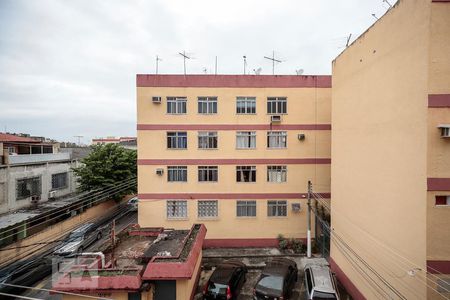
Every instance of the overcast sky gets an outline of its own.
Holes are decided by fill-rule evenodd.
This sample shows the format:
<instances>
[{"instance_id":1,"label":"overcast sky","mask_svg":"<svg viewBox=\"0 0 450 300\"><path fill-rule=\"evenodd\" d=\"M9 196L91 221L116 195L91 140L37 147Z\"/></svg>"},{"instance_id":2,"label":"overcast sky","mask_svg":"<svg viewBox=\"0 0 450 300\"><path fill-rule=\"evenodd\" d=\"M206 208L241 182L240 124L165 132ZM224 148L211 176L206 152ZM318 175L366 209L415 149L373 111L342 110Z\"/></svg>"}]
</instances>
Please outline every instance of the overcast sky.
<instances>
[{"instance_id":1,"label":"overcast sky","mask_svg":"<svg viewBox=\"0 0 450 300\"><path fill-rule=\"evenodd\" d=\"M371 14L382 15L389 6L381 0L307 0L250 1L242 0L190 0L79 0L75 1L51 0L30 1L22 0L0 0L0 131L24 132L65 141L76 141L75 135L84 135L83 141L88 144L92 137L136 135L135 73L155 73L155 58L158 54L162 59L159 66L160 74L183 73L183 60L177 53L184 50L194 58L187 62L187 73L214 73L214 60L218 56L218 74L243 74L243 55L247 55L248 71L262 67L262 74L272 74L271 63L262 57L271 55L273 50L282 63L276 66L276 74L295 74L295 69L304 69L304 74L331 74L331 62L344 48L347 34L353 33L352 41L376 20ZM396 0L388 0L393 5Z\"/></svg>"}]
</instances>

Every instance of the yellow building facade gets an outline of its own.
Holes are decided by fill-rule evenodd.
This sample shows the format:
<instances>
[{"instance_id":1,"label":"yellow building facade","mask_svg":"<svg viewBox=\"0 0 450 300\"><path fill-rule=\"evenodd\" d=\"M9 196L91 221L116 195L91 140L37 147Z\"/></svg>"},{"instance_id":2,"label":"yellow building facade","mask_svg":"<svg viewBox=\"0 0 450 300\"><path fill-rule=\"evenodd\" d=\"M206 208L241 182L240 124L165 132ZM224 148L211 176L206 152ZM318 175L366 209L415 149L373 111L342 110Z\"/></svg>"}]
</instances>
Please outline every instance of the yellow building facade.
<instances>
[{"instance_id":1,"label":"yellow building facade","mask_svg":"<svg viewBox=\"0 0 450 300\"><path fill-rule=\"evenodd\" d=\"M175 75L137 75L138 183L139 202L138 215L139 224L144 227L184 228L194 223L204 223L208 229L205 246L256 246L275 245L277 235L282 233L285 237L306 238L306 212L307 182L311 179L317 186L316 191L326 198L330 198L331 104L331 76Z\"/></svg>"},{"instance_id":2,"label":"yellow building facade","mask_svg":"<svg viewBox=\"0 0 450 300\"><path fill-rule=\"evenodd\" d=\"M332 226L331 263L341 280L356 299L444 299L449 298L450 264L450 140L447 133L450 122L450 1L412 0L399 0L396 5L346 49L333 63L332 156Z\"/></svg>"}]
</instances>

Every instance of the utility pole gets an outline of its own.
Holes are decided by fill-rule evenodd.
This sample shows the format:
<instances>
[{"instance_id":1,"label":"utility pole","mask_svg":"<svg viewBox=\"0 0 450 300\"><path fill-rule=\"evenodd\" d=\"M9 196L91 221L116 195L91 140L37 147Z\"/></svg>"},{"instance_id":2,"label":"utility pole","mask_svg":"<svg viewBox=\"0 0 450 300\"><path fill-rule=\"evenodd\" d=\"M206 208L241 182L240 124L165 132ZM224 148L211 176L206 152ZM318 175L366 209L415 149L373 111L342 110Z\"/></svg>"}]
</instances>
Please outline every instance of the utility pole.
<instances>
[{"instance_id":1,"label":"utility pole","mask_svg":"<svg viewBox=\"0 0 450 300\"><path fill-rule=\"evenodd\" d=\"M281 60L275 59L275 54L273 50L273 54L272 57L271 57L264 56L264 58L272 61L272 71L273 71L272 73L274 76L275 62L279 63L283 62Z\"/></svg>"},{"instance_id":2,"label":"utility pole","mask_svg":"<svg viewBox=\"0 0 450 300\"><path fill-rule=\"evenodd\" d=\"M156 59L156 75L158 75L158 67L159 61L163 61L162 60L157 54Z\"/></svg>"},{"instance_id":3,"label":"utility pole","mask_svg":"<svg viewBox=\"0 0 450 300\"><path fill-rule=\"evenodd\" d=\"M216 55L215 60L215 75L217 75L218 60Z\"/></svg>"},{"instance_id":4,"label":"utility pole","mask_svg":"<svg viewBox=\"0 0 450 300\"><path fill-rule=\"evenodd\" d=\"M307 257L310 258L311 256L311 202L312 186L311 181L308 181L308 203L307 224Z\"/></svg>"}]
</instances>

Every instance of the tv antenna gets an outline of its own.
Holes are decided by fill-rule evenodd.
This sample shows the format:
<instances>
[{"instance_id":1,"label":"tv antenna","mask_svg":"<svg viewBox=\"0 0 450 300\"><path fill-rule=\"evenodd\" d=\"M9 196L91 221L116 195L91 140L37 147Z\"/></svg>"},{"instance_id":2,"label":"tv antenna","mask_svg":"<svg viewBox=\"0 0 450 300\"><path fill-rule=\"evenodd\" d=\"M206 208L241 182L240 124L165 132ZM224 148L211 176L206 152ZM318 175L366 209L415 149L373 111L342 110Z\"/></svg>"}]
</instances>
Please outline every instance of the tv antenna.
<instances>
[{"instance_id":1,"label":"tv antenna","mask_svg":"<svg viewBox=\"0 0 450 300\"><path fill-rule=\"evenodd\" d=\"M387 0L383 0L383 2L388 4L390 10L393 6L388 2L390 1Z\"/></svg>"},{"instance_id":2,"label":"tv antenna","mask_svg":"<svg viewBox=\"0 0 450 300\"><path fill-rule=\"evenodd\" d=\"M379 20L379 19L374 13L370 14L377 20Z\"/></svg>"},{"instance_id":3,"label":"tv antenna","mask_svg":"<svg viewBox=\"0 0 450 300\"><path fill-rule=\"evenodd\" d=\"M85 136L79 135L75 135L77 136L73 136L78 139L78 145L81 145L81 139Z\"/></svg>"},{"instance_id":4,"label":"tv antenna","mask_svg":"<svg viewBox=\"0 0 450 300\"><path fill-rule=\"evenodd\" d=\"M353 33L350 33L347 39L346 46L347 48L349 45L350 41L352 34Z\"/></svg>"},{"instance_id":5,"label":"tv antenna","mask_svg":"<svg viewBox=\"0 0 450 300\"><path fill-rule=\"evenodd\" d=\"M184 73L185 76L186 74L186 59L191 59L191 57L187 55L185 51L184 50L181 54L181 52L177 53L183 57Z\"/></svg>"},{"instance_id":6,"label":"tv antenna","mask_svg":"<svg viewBox=\"0 0 450 300\"><path fill-rule=\"evenodd\" d=\"M217 75L218 61L217 55L215 58L215 75Z\"/></svg>"},{"instance_id":7,"label":"tv antenna","mask_svg":"<svg viewBox=\"0 0 450 300\"><path fill-rule=\"evenodd\" d=\"M303 69L299 69L295 70L296 74L300 76L301 75L305 72L304 71Z\"/></svg>"},{"instance_id":8,"label":"tv antenna","mask_svg":"<svg viewBox=\"0 0 450 300\"><path fill-rule=\"evenodd\" d=\"M206 67L203 68L203 73L206 74L208 73L208 71Z\"/></svg>"},{"instance_id":9,"label":"tv antenna","mask_svg":"<svg viewBox=\"0 0 450 300\"><path fill-rule=\"evenodd\" d=\"M283 62L281 60L275 59L275 52L273 51L272 57L270 57L264 56L264 58L272 61L272 74L274 75L275 66L275 62L279 63Z\"/></svg>"},{"instance_id":10,"label":"tv antenna","mask_svg":"<svg viewBox=\"0 0 450 300\"><path fill-rule=\"evenodd\" d=\"M245 76L246 72L247 60L246 60L247 58L245 54L243 57L243 69L244 73L243 73Z\"/></svg>"},{"instance_id":11,"label":"tv antenna","mask_svg":"<svg viewBox=\"0 0 450 300\"><path fill-rule=\"evenodd\" d=\"M157 54L156 56L156 75L158 75L158 65L159 61L163 61L162 60Z\"/></svg>"},{"instance_id":12,"label":"tv antenna","mask_svg":"<svg viewBox=\"0 0 450 300\"><path fill-rule=\"evenodd\" d=\"M253 70L255 74L256 75L260 75L260 74L262 70L261 66L260 68L256 69L253 69Z\"/></svg>"}]
</instances>

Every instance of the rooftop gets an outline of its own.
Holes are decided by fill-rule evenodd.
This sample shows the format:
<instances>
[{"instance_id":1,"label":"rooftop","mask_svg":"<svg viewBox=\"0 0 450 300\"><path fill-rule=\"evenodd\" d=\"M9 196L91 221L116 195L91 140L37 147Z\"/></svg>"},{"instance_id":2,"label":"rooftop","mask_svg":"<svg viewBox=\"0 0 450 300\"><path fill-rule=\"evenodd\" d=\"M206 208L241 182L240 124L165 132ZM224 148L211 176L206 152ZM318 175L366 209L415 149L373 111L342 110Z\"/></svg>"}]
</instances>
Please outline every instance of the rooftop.
<instances>
[{"instance_id":1,"label":"rooftop","mask_svg":"<svg viewBox=\"0 0 450 300\"><path fill-rule=\"evenodd\" d=\"M41 143L41 141L39 140L27 137L23 137L11 134L5 133L0 133L0 142L22 143Z\"/></svg>"}]
</instances>

